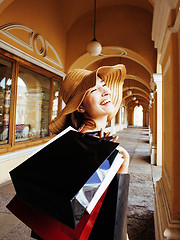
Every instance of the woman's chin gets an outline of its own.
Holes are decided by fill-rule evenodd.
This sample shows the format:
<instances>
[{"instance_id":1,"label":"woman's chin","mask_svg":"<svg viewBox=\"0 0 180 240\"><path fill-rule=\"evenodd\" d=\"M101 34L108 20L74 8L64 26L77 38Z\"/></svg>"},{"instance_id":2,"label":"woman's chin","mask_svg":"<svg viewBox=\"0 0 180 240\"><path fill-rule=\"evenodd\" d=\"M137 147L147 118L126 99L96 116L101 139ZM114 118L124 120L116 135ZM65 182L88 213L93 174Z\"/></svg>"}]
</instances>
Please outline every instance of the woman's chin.
<instances>
[{"instance_id":1,"label":"woman's chin","mask_svg":"<svg viewBox=\"0 0 180 240\"><path fill-rule=\"evenodd\" d=\"M113 105L111 104L106 105L108 106L104 106L104 109L107 114L108 115L112 114L115 110Z\"/></svg>"}]
</instances>

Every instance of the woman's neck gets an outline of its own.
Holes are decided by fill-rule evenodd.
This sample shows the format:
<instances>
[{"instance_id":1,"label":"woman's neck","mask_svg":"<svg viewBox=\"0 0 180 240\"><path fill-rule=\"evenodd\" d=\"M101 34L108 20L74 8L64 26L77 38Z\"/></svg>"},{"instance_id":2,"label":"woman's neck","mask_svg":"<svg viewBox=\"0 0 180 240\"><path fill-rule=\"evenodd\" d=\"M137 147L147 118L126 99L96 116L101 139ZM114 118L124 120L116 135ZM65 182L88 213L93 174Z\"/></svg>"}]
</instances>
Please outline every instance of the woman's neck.
<instances>
[{"instance_id":1,"label":"woman's neck","mask_svg":"<svg viewBox=\"0 0 180 240\"><path fill-rule=\"evenodd\" d=\"M86 122L81 132L83 133L88 132L96 131L100 131L101 129L105 129L107 121L107 117L103 117L105 118L95 119L93 119L94 124L95 122L95 127L87 123L86 125Z\"/></svg>"}]
</instances>

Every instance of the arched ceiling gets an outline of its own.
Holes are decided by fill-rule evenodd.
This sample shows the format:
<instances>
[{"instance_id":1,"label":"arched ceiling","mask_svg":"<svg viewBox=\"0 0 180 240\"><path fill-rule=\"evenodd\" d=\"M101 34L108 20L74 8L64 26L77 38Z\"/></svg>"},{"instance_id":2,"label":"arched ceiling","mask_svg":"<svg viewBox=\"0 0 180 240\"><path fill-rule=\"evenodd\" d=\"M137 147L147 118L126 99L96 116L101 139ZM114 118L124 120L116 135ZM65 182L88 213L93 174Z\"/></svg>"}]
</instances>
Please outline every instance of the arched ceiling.
<instances>
[{"instance_id":1,"label":"arched ceiling","mask_svg":"<svg viewBox=\"0 0 180 240\"><path fill-rule=\"evenodd\" d=\"M104 65L112 65L122 63L126 66L127 72L127 77L124 83L124 101L127 105L132 102L131 98L125 96L126 83L129 79L133 80L131 88L135 96L146 105L149 101L149 94L151 90L150 83L151 76L156 70L156 51L152 40L151 39L153 8L153 1L143 0L134 1L116 0L109 1L97 0L97 12L96 37L103 47L103 52L104 56L99 56L95 57L90 55L86 52L86 45L92 40L93 26L93 1L88 2L90 5L85 8L87 9L80 13L81 10L78 10L79 15L74 22L68 25L67 40L66 63L66 71L69 71L75 68L85 68L90 70L94 70L98 67ZM76 51L73 50L76 45Z\"/></svg>"},{"instance_id":2,"label":"arched ceiling","mask_svg":"<svg viewBox=\"0 0 180 240\"><path fill-rule=\"evenodd\" d=\"M94 0L85 1L81 0L32 0L28 3L29 8L34 8L33 18L31 17L32 11L22 23L26 25L35 26L42 30L42 34L45 33L42 28L43 22L42 12L40 12L39 22L38 19L38 11L42 8L46 14L51 11L51 16L49 20L52 24L51 26L58 31L58 27L62 27L61 32L64 36L59 32L59 39L63 38L64 44L64 69L65 73L74 68L84 68L93 70L102 65L112 65L122 63L126 66L127 72L127 77L124 83L124 92L123 94L124 100L127 105L131 103L131 98L126 96L126 91L130 80L131 83L131 89L136 96L146 103L149 101L150 83L151 76L156 70L156 51L154 48L154 44L151 38L153 11L154 0L97 0L97 8L96 39L102 44L104 57L94 57L89 55L86 50L86 46L93 39L93 14ZM6 14L8 21L16 20L21 23L20 12L22 13L25 6L25 1L21 0L0 0L0 15L9 7L13 8L17 6L16 11L13 16ZM43 17L48 19L48 16ZM53 41L53 36L52 37L51 41Z\"/></svg>"},{"instance_id":3,"label":"arched ceiling","mask_svg":"<svg viewBox=\"0 0 180 240\"><path fill-rule=\"evenodd\" d=\"M69 0L63 1L59 0L61 1L57 1L57 5L58 3L60 7L63 8L62 17L64 19L66 19L66 21L64 21L64 25L68 31L75 21L83 15L88 13L88 12L93 10L94 5L93 0L86 1L82 0ZM153 12L153 10L152 1L144 0L97 0L97 9L99 8L115 6L126 5L134 7L138 7L143 9L143 10L147 11L152 14ZM67 17L68 15L68 19Z\"/></svg>"}]
</instances>

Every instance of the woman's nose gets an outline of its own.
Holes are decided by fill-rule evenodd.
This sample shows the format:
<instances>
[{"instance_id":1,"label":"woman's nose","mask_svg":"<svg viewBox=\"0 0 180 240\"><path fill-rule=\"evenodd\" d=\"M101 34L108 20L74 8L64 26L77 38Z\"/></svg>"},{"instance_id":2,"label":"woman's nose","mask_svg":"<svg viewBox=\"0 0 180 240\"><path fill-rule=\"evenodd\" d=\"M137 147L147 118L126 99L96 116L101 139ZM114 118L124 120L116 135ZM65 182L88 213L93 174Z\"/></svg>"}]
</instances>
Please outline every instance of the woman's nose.
<instances>
[{"instance_id":1,"label":"woman's nose","mask_svg":"<svg viewBox=\"0 0 180 240\"><path fill-rule=\"evenodd\" d=\"M102 95L103 97L109 95L111 96L111 92L109 88L105 87L107 88L103 88L102 91Z\"/></svg>"}]
</instances>

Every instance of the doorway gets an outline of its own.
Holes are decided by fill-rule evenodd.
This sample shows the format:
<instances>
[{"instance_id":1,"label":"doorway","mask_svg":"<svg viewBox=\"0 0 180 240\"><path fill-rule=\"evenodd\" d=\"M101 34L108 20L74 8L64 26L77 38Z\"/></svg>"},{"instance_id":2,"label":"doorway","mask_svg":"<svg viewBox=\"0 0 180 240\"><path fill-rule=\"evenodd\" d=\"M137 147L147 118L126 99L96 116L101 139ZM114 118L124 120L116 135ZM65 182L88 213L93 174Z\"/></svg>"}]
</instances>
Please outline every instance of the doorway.
<instances>
[{"instance_id":1,"label":"doorway","mask_svg":"<svg viewBox=\"0 0 180 240\"><path fill-rule=\"evenodd\" d=\"M143 107L141 105L137 105L134 109L134 125L137 126L143 126Z\"/></svg>"}]
</instances>

